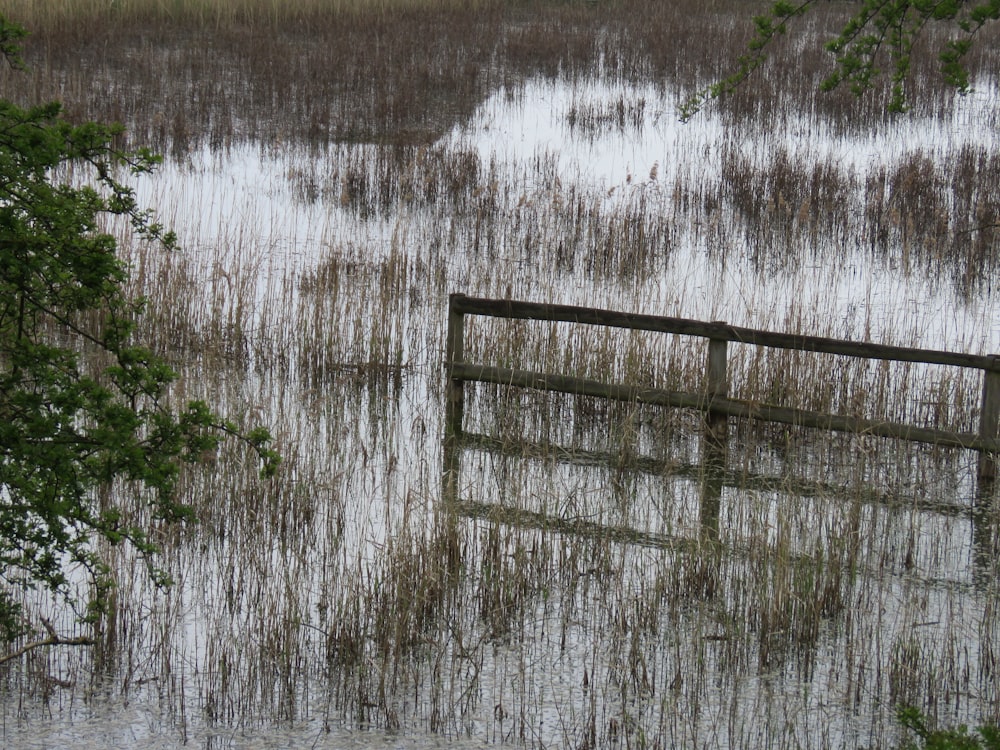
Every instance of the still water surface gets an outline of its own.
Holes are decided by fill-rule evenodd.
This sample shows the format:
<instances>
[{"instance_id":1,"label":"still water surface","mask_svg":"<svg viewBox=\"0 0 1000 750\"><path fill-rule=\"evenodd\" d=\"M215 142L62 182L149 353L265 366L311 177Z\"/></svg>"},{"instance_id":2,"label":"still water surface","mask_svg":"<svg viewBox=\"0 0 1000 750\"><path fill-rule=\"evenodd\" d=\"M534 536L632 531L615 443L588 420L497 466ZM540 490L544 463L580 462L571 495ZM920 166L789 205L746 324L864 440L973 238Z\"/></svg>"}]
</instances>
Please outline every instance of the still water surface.
<instances>
[{"instance_id":1,"label":"still water surface","mask_svg":"<svg viewBox=\"0 0 1000 750\"><path fill-rule=\"evenodd\" d=\"M960 100L949 123L907 122L869 136L832 136L818 122L790 122L779 132L740 132L710 113L690 125L676 122L674 97L663 90L538 80L517 91L499 91L437 146L477 156L482 190L493 191L511 218L499 231L500 258L473 253L463 221L432 206L400 205L364 216L337 198L303 200L298 174L309 171L317 182L339 159L374 160L376 146L355 145L308 156L269 143L194 154L139 185L140 202L160 207L160 219L178 230L187 260L218 293L217 307L248 307L247 326L262 341L297 323L274 309L302 301L285 282L341 255L362 267L402 256L439 274L441 290L610 307L777 329L794 319L844 335L980 353L1000 352L1000 301L992 284L969 296L941 280L876 258L863 246L837 246L838 238L818 238L820 248L802 258L763 267L745 247L721 254L718 245L742 237L733 217L677 209L679 191L709 194L723 182L722 152L733 146L764 165L778 149L804 161L831 160L847 173L862 174L917 150L943 156L966 141L998 150L1000 130L990 126L998 98L994 89ZM208 643L216 627L210 576L181 581L177 600L186 602L167 650L174 656L170 676L139 655L138 677L151 680L122 694L116 687L55 689L49 699L11 696L4 704L3 742L10 747L324 747L395 748L479 747L500 740L556 747L565 736L579 736L595 701L604 744L621 743L616 716L630 715L688 747L789 746L853 747L877 739L892 720L887 706L866 707L889 694L879 671L898 644L919 643L926 662L972 673L998 644L985 603L994 601L996 583L977 576L974 522L963 510L972 500L968 457L930 481L926 493L958 511L940 514L911 507L864 506L864 526L872 538L913 539L911 552L873 543L867 571L881 581L859 589L845 620L825 620L812 659L763 669L733 665L719 615L696 601L648 641L653 694L587 686L586 672L628 663L626 644L602 640L592 607L609 593L597 586L571 589L562 603L540 596L520 616L522 642L496 640L477 661L474 701L463 692L460 673L446 675L456 701L471 700L476 709L437 734L416 717L397 733L353 728L334 718L321 679L297 697L292 721L250 716L218 726L204 716ZM365 452L337 476L351 499L340 554L345 561L377 559L397 523L403 498L430 493L440 464L440 367L445 299L404 306L398 355L408 372L392 414L314 412L316 396L280 386L272 422L295 418L333 442L351 429ZM526 513L553 512L641 532L649 543L611 545L607 563L638 602L658 589L658 571L684 565L680 554L648 540L698 538L698 482L641 476L628 486L629 504L609 507L609 469L556 466L470 451L463 466L462 495L471 505L498 506L515 496ZM663 263L642 273L594 274L581 267L557 271L527 251L526 232L542 243L574 199L607 217L619 211L674 217ZM784 520L810 518L836 537L839 507L827 500L725 488L720 498L720 528L734 549L763 539L803 553ZM950 694L957 715L973 715L997 698L995 692ZM504 705L529 707L531 733L513 733ZM226 295L226 283L252 257L252 284ZM752 564L737 555L724 564L732 581L753 575ZM754 611L754 603L729 600L732 617ZM319 606L318 586L307 571L309 609ZM488 526L471 516L462 521L473 539ZM426 700L415 686L411 716L423 716ZM377 331L383 320L364 319L340 323ZM77 672L64 655L53 662L52 673ZM780 446L752 460L781 464ZM928 477L913 476L906 491L919 495ZM696 675L701 684L673 680L675 673ZM279 570L284 559L273 549L270 565ZM857 651L843 656L845 637ZM587 125L589 112L605 125ZM192 570L212 569L203 559Z\"/></svg>"}]
</instances>

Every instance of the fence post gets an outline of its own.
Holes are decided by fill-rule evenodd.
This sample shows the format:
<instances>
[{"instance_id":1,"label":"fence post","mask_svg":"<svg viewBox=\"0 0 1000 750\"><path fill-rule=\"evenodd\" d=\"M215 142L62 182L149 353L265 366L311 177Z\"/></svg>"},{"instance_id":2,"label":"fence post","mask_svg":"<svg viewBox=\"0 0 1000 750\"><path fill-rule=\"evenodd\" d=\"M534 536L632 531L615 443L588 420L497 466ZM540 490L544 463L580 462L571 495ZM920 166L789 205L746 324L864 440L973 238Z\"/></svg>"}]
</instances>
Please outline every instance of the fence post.
<instances>
[{"instance_id":1,"label":"fence post","mask_svg":"<svg viewBox=\"0 0 1000 750\"><path fill-rule=\"evenodd\" d=\"M996 439L1000 430L1000 376L1000 356L993 356L993 368L984 370L984 376L979 431L979 437L986 439ZM977 476L980 483L990 484L997 478L997 465L996 456L990 451L980 450L979 455Z\"/></svg>"},{"instance_id":2,"label":"fence post","mask_svg":"<svg viewBox=\"0 0 1000 750\"><path fill-rule=\"evenodd\" d=\"M705 390L709 400L709 408L706 414L706 427L705 434L706 444L719 456L724 457L728 433L728 415L711 410L711 403L715 397L728 397L728 376L727 353L728 343L727 339L709 338L705 384ZM719 325L727 325L723 322L714 321Z\"/></svg>"},{"instance_id":3,"label":"fence post","mask_svg":"<svg viewBox=\"0 0 1000 750\"><path fill-rule=\"evenodd\" d=\"M445 426L447 439L461 436L464 410L464 381L452 377L453 364L464 361L464 313L457 309L457 302L466 295L456 293L450 295L446 347L446 365L447 377Z\"/></svg>"}]
</instances>

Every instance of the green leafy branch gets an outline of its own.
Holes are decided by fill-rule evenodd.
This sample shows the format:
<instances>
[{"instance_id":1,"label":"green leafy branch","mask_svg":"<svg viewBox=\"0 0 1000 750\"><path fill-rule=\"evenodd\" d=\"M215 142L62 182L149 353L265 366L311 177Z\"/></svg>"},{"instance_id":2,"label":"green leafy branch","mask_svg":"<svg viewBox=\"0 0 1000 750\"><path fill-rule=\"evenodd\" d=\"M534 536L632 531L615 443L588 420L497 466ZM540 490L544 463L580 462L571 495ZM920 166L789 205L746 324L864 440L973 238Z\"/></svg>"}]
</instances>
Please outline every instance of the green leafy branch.
<instances>
[{"instance_id":1,"label":"green leafy branch","mask_svg":"<svg viewBox=\"0 0 1000 750\"><path fill-rule=\"evenodd\" d=\"M915 707L907 706L897 710L897 718L901 725L912 732L920 743L907 742L902 746L904 750L985 750L1000 750L1000 728L994 725L985 725L973 730L963 725L950 728L932 729L926 716Z\"/></svg>"},{"instance_id":2,"label":"green leafy branch","mask_svg":"<svg viewBox=\"0 0 1000 750\"><path fill-rule=\"evenodd\" d=\"M83 618L98 617L111 582L97 539L112 545L129 544L145 558L155 581L166 584L168 578L152 564L156 550L143 523L190 521L193 510L177 498L177 481L183 464L197 462L216 450L224 438L240 442L259 459L262 477L274 476L280 461L265 427L244 429L214 413L205 402L193 401L179 408L171 406L170 389L177 376L168 364L133 339L144 303L125 294L129 270L119 255L116 238L101 229L108 219L127 222L139 241L160 243L166 253L176 248L176 237L138 205L134 192L118 175L151 172L161 160L147 150L126 151L119 148L121 126L67 122L58 102L25 108L0 100L0 582L0 636L11 638L20 632L17 604L9 592L19 587L46 587L72 603L66 570L75 566L87 570L97 593ZM23 67L17 43L25 33L0 15L0 54L14 70ZM122 508L126 491L146 505L146 521L130 521Z\"/></svg>"},{"instance_id":3,"label":"green leafy branch","mask_svg":"<svg viewBox=\"0 0 1000 750\"><path fill-rule=\"evenodd\" d=\"M834 69L820 84L821 91L831 91L845 84L857 96L871 89L879 78L887 73L890 85L889 112L904 112L907 108L906 84L910 77L915 45L931 24L951 24L955 35L945 43L938 55L939 69L945 81L960 93L969 93L971 85L964 60L973 47L975 39L989 23L1000 19L1000 0L987 0L978 3L959 0L864 0L837 34L823 46L834 56ZM782 1L774 3L766 14L753 18L755 33L748 45L748 52L738 59L732 74L696 93L680 107L681 118L687 120L700 110L706 102L732 92L767 61L767 52L776 38L787 33L790 22L806 13L816 0L806 0L797 4Z\"/></svg>"},{"instance_id":4,"label":"green leafy branch","mask_svg":"<svg viewBox=\"0 0 1000 750\"><path fill-rule=\"evenodd\" d=\"M680 110L681 119L687 121L703 108L705 102L731 93L767 62L767 51L776 38L786 34L788 30L788 23L795 18L804 14L816 0L805 0L799 3L791 3L783 0L773 4L767 14L759 15L753 18L755 34L748 44L748 52L738 59L733 73L699 91L682 104Z\"/></svg>"}]
</instances>

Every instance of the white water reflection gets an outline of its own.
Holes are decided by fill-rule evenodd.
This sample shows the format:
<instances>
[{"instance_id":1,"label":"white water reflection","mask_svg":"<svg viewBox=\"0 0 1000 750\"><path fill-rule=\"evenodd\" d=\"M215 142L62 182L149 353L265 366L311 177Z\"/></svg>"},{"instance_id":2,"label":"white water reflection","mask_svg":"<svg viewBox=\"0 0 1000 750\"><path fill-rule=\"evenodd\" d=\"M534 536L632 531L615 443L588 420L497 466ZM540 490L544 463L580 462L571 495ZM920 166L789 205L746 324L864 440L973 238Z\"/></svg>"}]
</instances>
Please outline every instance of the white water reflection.
<instances>
[{"instance_id":1,"label":"white water reflection","mask_svg":"<svg viewBox=\"0 0 1000 750\"><path fill-rule=\"evenodd\" d=\"M1000 351L1000 306L992 284L970 299L946 281L900 264L894 267L875 257L856 228L834 238L816 236L798 267L761 268L736 229L737 215L708 218L677 210L676 185L699 192L720 183L722 152L734 143L752 159L764 164L777 147L808 164L825 160L859 176L918 151L943 160L967 142L1000 151L1000 131L992 126L998 106L995 89L957 98L952 122L894 119L867 137L834 135L812 121L790 122L783 133L737 133L711 111L685 125L676 120L673 97L652 85L640 88L534 80L515 92L500 91L485 102L471 122L457 129L440 144L448 149L479 154L482 190L499 184L502 196L523 206L500 205L509 215L498 228L499 253L507 260L501 276L483 272L483 260L470 252L464 218L399 201L390 211L361 216L333 195L307 203L295 191L289 175L306 163L317 181L344 168L345 161L371 166L378 152L372 146L341 147L318 153L265 150L252 144L217 153L204 149L140 184L139 201L156 207L165 223L178 229L190 256L205 258L204 247L222 251L222 265L240 263L248 245L279 270L308 266L344 249L374 260L396 251L427 261L429 246L446 265L448 290L492 294L500 290L524 299L630 308L641 299L641 312L727 322L777 330L798 319L817 329L828 324L838 335L978 353ZM538 214L544 222L537 231L560 240L561 196L571 193L610 222L624 212L639 210L651 217L672 217L669 256L659 272L614 281L577 272L569 275L536 266L516 249L525 240L516 224ZM570 114L587 107L613 118L588 131L569 124ZM614 126L616 102L645 102L635 125Z\"/></svg>"},{"instance_id":2,"label":"white water reflection","mask_svg":"<svg viewBox=\"0 0 1000 750\"><path fill-rule=\"evenodd\" d=\"M654 165L659 181L718 179L720 150L733 139L734 130L716 110L709 106L686 124L677 117L681 92L652 85L636 86L593 80L567 82L537 78L512 91L501 89L481 106L470 123L455 128L448 140L454 145L471 142L485 163L493 159L513 166L551 155L556 161L556 171L563 184L609 191L647 184ZM779 149L817 161L832 160L844 168L862 169L878 163L889 164L910 152L919 150L937 158L965 145L1000 147L1000 129L996 128L1000 102L1000 93L992 82L984 80L968 96L955 96L951 120L898 116L866 133L837 134L829 124L806 114L788 118L780 130L740 132L735 141L747 156L765 156ZM589 127L584 120L588 112L596 119Z\"/></svg>"},{"instance_id":3,"label":"white water reflection","mask_svg":"<svg viewBox=\"0 0 1000 750\"><path fill-rule=\"evenodd\" d=\"M715 600L690 598L667 625L630 643L606 635L603 607L656 600L671 572L685 564L678 553L608 540L594 542L618 577L603 580L586 569L529 601L508 638L489 639L472 666L462 647L485 635L452 622L427 654L446 689L446 713L467 700L470 710L447 723L443 742L423 718L429 703L416 668L400 735L342 729L335 723L321 669L326 647L316 619L323 592L356 567L370 578L402 518L431 513L437 499L441 425L441 360L446 293L454 291L626 309L810 333L827 325L838 335L981 353L1000 351L1000 309L991 287L968 300L939 280L876 260L862 243L839 248L829 237L795 265L761 268L748 244L719 245L741 237L734 214L679 210L675 186L705 191L722 180L722 151L733 141L754 160L781 148L804 160L831 159L847 170L865 170L916 149L942 156L965 141L996 148L995 92L962 100L947 125L907 119L869 138L837 136L811 120L791 122L781 133L739 132L710 112L692 124L677 123L672 98L657 88L535 80L516 92L499 91L438 147L478 155L478 183L469 193L496 193L493 251L474 250L476 206L468 196L421 203L397 197L380 210L354 205L339 176L347 164L376 180L377 146L338 146L323 152L285 152L252 144L222 152L200 151L139 183L139 198L179 231L184 256L206 284L205 317L247 306L247 328L264 350L293 351L306 327L292 311L318 301L304 298L300 275L333 258L343 263L342 302L320 323L362 344L389 329L408 375L389 407L374 395L332 404L322 391L265 372L249 378L287 436L323 445L323 493L348 500L340 530L324 497L296 552L272 539L254 539L251 553L235 567L258 566L261 579L286 582L252 599L284 622L301 617L303 651L317 660L295 675L297 718L285 725L269 716L248 716L220 729L207 718L206 703L221 678L212 649L249 653L267 636L254 627L259 610L226 611L228 592L217 574L243 539L181 549L172 562L179 579L163 641L146 632L172 673L147 654L130 655L139 678L152 680L122 699L84 691L5 704L9 746L172 747L185 739L204 747L463 747L461 736L556 746L566 736L583 737L595 703L604 745L622 741L610 731L624 715L688 746L761 746L779 737L785 745L836 747L878 743L892 720L886 706L866 707L887 694L880 673L897 643L921 642L929 668L970 670L993 645L987 617L971 571L974 525L967 514L872 505L862 508L867 571L875 581L848 590L847 615L825 619L808 656L759 667L735 646L755 605L734 582L755 576L752 562L733 554L719 577L734 589ZM522 510L580 517L632 528L637 533L698 537L698 489L695 481L644 477L632 483L627 508L611 496L609 470L543 466L476 456L465 466L462 497L487 507L524 499ZM670 219L669 246L645 270L592 271L581 258L558 269L549 250L572 229L571 193L598 224L615 222L631 210ZM847 512L847 505L771 491L725 489L720 504L722 539L743 550L789 535L788 549L798 555L809 518L831 537ZM378 274L364 275L366 267L402 257L410 285L389 307L376 305ZM646 649L651 692L628 693L620 669L629 646ZM501 523L469 515L458 522L473 549ZM966 470L948 501L959 509L972 497ZM559 531L538 532L540 550L571 546ZM267 704L250 681L233 691L245 705ZM893 544L916 528L911 558ZM514 733L509 706L524 712ZM992 696L961 696L962 708ZM952 660L955 633L963 639L962 652ZM317 410L343 410L327 423ZM845 636L857 649L842 655ZM920 501L924 487L908 489Z\"/></svg>"}]
</instances>

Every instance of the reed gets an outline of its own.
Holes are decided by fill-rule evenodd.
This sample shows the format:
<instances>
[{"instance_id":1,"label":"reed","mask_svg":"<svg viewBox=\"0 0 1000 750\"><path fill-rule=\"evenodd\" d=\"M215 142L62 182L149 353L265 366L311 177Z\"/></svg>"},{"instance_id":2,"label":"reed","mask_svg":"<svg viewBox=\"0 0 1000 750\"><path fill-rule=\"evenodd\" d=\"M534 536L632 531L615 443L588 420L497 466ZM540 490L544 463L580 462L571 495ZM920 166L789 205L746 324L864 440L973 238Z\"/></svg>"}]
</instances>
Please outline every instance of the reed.
<instances>
[{"instance_id":1,"label":"reed","mask_svg":"<svg viewBox=\"0 0 1000 750\"><path fill-rule=\"evenodd\" d=\"M973 507L968 454L775 426L733 424L728 462L713 472L702 467L698 413L486 385L467 385L465 427L481 440L444 456L444 344L448 293L532 299L709 319L796 333L928 346L939 333L976 354L990 346L996 161L988 144L912 148L887 164L854 160L819 146L885 127L877 99L812 98L824 61L790 40L776 51L778 63L715 111L708 141L660 133L681 93L717 76L744 35L742 3L397 3L135 2L115 4L14 3L8 12L32 26L29 78L0 77L3 96L63 99L72 118L122 119L136 142L151 142L169 155L160 177L138 184L139 196L180 232L183 250L169 256L133 241L127 227L114 227L148 310L136 332L179 369L175 399L206 398L239 421L272 423L285 462L273 483L260 484L239 450L228 445L181 479L198 522L154 530L173 587L161 590L126 548L107 549L117 585L96 628L83 628L51 602L23 591L25 607L70 634L96 635L101 648L40 652L0 669L10 743L46 722L102 718L93 695L150 711L128 730L207 744L274 732L338 739L342 728L542 746L778 747L893 746L899 736L891 703L904 700L945 721L996 721L997 513L992 500ZM738 398L965 431L977 422L981 382L947 367L875 364L732 344L729 391ZM702 340L563 324L476 319L466 325L469 361L681 390L700 390L707 352ZM576 89L550 112L571 144L656 133L665 151L611 185L568 179L559 150L490 154L461 131L481 105L538 106L536 91ZM918 116L947 118L954 104L923 79L914 91ZM108 489L130 519L142 523L143 505L125 486ZM951 290L945 310L907 307L931 286ZM808 33L823 34L845 10L826 3L812 16ZM442 492L442 466L453 468L454 494Z\"/></svg>"},{"instance_id":2,"label":"reed","mask_svg":"<svg viewBox=\"0 0 1000 750\"><path fill-rule=\"evenodd\" d=\"M14 0L7 8L10 17L32 27L65 30L80 22L145 23L170 23L212 28L235 24L254 26L265 26L277 23L298 23L356 15L373 16L400 11L432 11L444 9L483 10L495 4L495 0L373 0L350 0L291 2L284 0L138 0L91 0L70 4L49 0L37 2Z\"/></svg>"}]
</instances>

